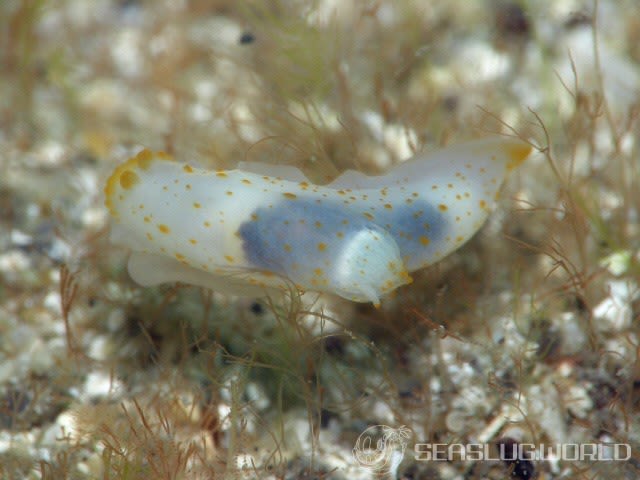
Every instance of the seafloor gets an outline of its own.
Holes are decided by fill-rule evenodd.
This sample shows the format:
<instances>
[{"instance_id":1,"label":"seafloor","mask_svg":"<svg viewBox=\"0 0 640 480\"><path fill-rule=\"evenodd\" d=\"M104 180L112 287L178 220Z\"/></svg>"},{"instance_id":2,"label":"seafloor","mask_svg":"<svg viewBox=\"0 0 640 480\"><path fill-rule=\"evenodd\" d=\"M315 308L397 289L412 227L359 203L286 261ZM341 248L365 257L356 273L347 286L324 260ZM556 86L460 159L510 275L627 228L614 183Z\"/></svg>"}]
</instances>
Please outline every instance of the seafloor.
<instances>
[{"instance_id":1,"label":"seafloor","mask_svg":"<svg viewBox=\"0 0 640 480\"><path fill-rule=\"evenodd\" d=\"M640 477L640 3L636 0L316 0L1 0L0 5L0 479L505 479L634 479ZM493 134L517 136L535 147L533 156L509 178L493 215L471 242L441 262L414 275L414 282L384 299L380 308L311 293L287 298L237 298L181 284L142 289L127 277L126 250L110 244L102 188L112 168L144 147L167 151L179 159L210 168L233 168L240 160L299 166L313 181L324 182L349 168L376 174L418 152ZM529 454L517 461L481 459L468 444L483 445L494 455L501 445L553 446L541 459Z\"/></svg>"}]
</instances>

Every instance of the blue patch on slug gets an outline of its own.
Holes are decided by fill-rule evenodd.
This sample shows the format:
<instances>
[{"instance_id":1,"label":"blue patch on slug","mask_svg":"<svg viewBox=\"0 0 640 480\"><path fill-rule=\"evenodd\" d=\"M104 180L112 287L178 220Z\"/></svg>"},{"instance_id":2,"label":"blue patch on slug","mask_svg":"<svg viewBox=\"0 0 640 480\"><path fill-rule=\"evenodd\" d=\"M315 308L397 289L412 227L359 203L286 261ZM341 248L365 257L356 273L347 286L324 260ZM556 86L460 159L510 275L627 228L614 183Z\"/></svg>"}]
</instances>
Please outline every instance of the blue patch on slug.
<instances>
[{"instance_id":1,"label":"blue patch on slug","mask_svg":"<svg viewBox=\"0 0 640 480\"><path fill-rule=\"evenodd\" d=\"M402 257L411 260L406 263L423 263L418 260L431 257L438 248L440 242L444 236L447 224L441 213L432 205L422 200L416 200L409 205L396 206L391 210L383 210L377 209L373 214L375 223L386 229L391 233L399 247ZM428 238L428 245L424 243L423 237Z\"/></svg>"},{"instance_id":2,"label":"blue patch on slug","mask_svg":"<svg viewBox=\"0 0 640 480\"><path fill-rule=\"evenodd\" d=\"M296 270L314 268L324 268L327 262L331 263L332 257L347 238L364 228L380 229L369 221L335 205L319 204L309 200L299 199L293 201L284 201L270 208L261 207L252 212L255 219L242 223L238 231L243 241L243 250L248 261L256 268L268 270L284 275L295 277ZM338 232L343 233L339 238Z\"/></svg>"},{"instance_id":3,"label":"blue patch on slug","mask_svg":"<svg viewBox=\"0 0 640 480\"><path fill-rule=\"evenodd\" d=\"M427 202L418 200L409 205L397 206L390 210L379 207L375 211L363 210L373 215L373 221L364 217L362 207L357 205L346 206L330 202L317 203L310 199L300 199L282 202L270 208L261 207L252 212L255 219L242 223L238 231L242 239L245 256L252 266L294 278L296 271L328 267L351 236L364 229L375 231L388 231L397 243L402 258L409 264L414 265L428 259L437 248L446 228L446 222L438 210Z\"/></svg>"}]
</instances>

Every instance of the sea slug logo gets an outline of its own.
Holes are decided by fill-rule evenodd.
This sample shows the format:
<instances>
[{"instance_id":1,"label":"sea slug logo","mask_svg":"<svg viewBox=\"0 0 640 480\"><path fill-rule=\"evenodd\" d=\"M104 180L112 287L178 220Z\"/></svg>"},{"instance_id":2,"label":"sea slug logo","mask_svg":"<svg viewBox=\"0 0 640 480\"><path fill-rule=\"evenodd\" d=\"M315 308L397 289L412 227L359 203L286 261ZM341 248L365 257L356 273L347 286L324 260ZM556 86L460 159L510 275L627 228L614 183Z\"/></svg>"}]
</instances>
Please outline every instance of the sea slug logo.
<instances>
[{"instance_id":1,"label":"sea slug logo","mask_svg":"<svg viewBox=\"0 0 640 480\"><path fill-rule=\"evenodd\" d=\"M389 472L395 469L403 459L407 443L412 431L408 427L402 426L398 428L394 428L384 425L375 425L369 427L360 434L352 451L355 461L362 466L377 472Z\"/></svg>"}]
</instances>

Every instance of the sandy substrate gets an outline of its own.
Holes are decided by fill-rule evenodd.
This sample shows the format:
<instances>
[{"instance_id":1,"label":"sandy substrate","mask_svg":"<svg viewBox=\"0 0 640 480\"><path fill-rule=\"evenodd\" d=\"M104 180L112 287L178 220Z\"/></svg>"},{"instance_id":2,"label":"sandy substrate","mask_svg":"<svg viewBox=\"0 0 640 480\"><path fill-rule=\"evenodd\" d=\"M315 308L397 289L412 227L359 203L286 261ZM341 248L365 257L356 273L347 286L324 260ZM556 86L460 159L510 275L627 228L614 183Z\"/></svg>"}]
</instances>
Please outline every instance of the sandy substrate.
<instances>
[{"instance_id":1,"label":"sandy substrate","mask_svg":"<svg viewBox=\"0 0 640 480\"><path fill-rule=\"evenodd\" d=\"M640 5L635 1L420 1L205 1L12 0L0 2L0 478L93 479L203 478L458 479L631 479L640 477L640 157ZM378 174L415 153L493 134L516 136L533 145L534 153L509 179L488 222L472 240L443 261L414 275L414 282L384 299L380 308L310 292L285 298L234 297L180 284L143 289L131 282L126 269L127 250L111 244L102 187L113 168L145 147L168 152L180 160L214 169L233 168L240 160L298 167L314 182L325 183L348 168ZM500 451L515 446L525 453L518 462L500 457Z\"/></svg>"}]
</instances>

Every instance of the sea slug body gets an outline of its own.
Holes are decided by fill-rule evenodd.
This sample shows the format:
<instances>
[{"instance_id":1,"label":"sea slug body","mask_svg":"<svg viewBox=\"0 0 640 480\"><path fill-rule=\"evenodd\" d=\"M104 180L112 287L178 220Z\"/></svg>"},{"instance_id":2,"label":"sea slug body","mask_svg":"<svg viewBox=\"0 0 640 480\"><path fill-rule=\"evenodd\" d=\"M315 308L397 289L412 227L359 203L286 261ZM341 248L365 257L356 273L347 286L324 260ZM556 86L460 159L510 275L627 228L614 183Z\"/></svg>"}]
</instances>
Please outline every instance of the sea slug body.
<instances>
[{"instance_id":1,"label":"sea slug body","mask_svg":"<svg viewBox=\"0 0 640 480\"><path fill-rule=\"evenodd\" d=\"M297 289L333 293L354 301L379 303L380 297L411 281L409 273L436 262L461 246L478 230L487 217L507 173L526 159L532 149L521 141L502 138L490 138L451 147L425 155L421 154L395 166L382 176L369 176L349 170L329 184L322 186L311 184L298 169L275 167L284 176L275 177L242 170L211 171L176 162L164 153L144 150L115 169L105 187L106 205L114 221L111 239L132 249L128 267L131 277L142 286L179 281L238 295L261 295L270 291Z\"/></svg>"}]
</instances>

